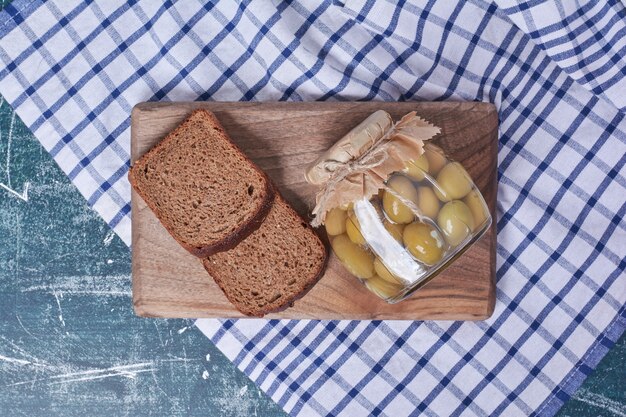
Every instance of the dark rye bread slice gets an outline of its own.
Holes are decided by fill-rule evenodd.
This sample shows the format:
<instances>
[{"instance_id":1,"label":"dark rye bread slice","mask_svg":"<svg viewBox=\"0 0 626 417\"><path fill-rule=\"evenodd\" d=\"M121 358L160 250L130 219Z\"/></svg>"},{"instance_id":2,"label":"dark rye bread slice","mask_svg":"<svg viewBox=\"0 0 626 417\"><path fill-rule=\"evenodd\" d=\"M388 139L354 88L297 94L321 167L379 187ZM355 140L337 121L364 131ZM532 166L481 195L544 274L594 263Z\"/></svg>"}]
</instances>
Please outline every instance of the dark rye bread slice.
<instances>
[{"instance_id":1,"label":"dark rye bread slice","mask_svg":"<svg viewBox=\"0 0 626 417\"><path fill-rule=\"evenodd\" d=\"M277 192L274 203L266 219L257 230L231 250L215 254L203 260L204 267L239 311L247 315L261 317L268 313L281 310L292 305L295 300L301 297L317 282L324 272L327 256L326 248L313 230Z\"/></svg>"},{"instance_id":2,"label":"dark rye bread slice","mask_svg":"<svg viewBox=\"0 0 626 417\"><path fill-rule=\"evenodd\" d=\"M130 183L167 230L183 247L196 256L203 257L232 248L259 227L272 205L274 189L266 175L234 145L213 113L203 110L196 110L183 123L134 163L129 172Z\"/></svg>"}]
</instances>

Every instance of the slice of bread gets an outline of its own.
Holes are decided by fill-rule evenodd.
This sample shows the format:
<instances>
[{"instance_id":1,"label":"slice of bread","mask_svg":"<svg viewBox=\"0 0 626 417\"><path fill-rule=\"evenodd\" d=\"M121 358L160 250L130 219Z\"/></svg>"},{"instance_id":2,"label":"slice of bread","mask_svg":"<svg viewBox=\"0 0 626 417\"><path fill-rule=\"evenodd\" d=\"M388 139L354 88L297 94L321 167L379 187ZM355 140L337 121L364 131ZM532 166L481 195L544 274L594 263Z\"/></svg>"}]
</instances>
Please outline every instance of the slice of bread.
<instances>
[{"instance_id":1,"label":"slice of bread","mask_svg":"<svg viewBox=\"0 0 626 417\"><path fill-rule=\"evenodd\" d=\"M203 257L232 248L258 228L272 206L274 189L266 175L234 145L213 113L203 110L196 110L183 123L134 163L129 172L130 183L169 232L183 247L196 256Z\"/></svg>"},{"instance_id":2,"label":"slice of bread","mask_svg":"<svg viewBox=\"0 0 626 417\"><path fill-rule=\"evenodd\" d=\"M295 300L303 296L321 277L325 267L327 256L326 248L314 231L277 192L274 203L266 219L257 230L231 250L215 254L203 260L204 267L239 311L247 315L261 317L268 313L281 310L292 305Z\"/></svg>"}]
</instances>

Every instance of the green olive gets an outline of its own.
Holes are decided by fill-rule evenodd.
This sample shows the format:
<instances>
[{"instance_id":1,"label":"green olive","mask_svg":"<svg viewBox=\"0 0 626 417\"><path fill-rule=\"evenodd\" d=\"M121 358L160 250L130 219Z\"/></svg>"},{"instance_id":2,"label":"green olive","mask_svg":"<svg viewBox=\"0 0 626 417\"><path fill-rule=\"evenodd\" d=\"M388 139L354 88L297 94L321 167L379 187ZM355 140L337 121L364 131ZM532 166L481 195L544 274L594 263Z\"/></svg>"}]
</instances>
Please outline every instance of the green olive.
<instances>
[{"instance_id":1,"label":"green olive","mask_svg":"<svg viewBox=\"0 0 626 417\"><path fill-rule=\"evenodd\" d=\"M383 222L383 224L385 228L394 239L400 243L402 243L402 233L405 226L406 225L402 224L392 223L385 219Z\"/></svg>"},{"instance_id":2,"label":"green olive","mask_svg":"<svg viewBox=\"0 0 626 417\"><path fill-rule=\"evenodd\" d=\"M420 222L414 222L405 227L403 235L403 240L406 247L411 254L418 260L428 265L434 265L442 258L444 249L444 242L436 228L428 224Z\"/></svg>"},{"instance_id":3,"label":"green olive","mask_svg":"<svg viewBox=\"0 0 626 417\"><path fill-rule=\"evenodd\" d=\"M415 180L420 181L424 179L427 172L428 174L429 166L428 160L423 153L418 159L407 162L404 171L408 176Z\"/></svg>"},{"instance_id":4,"label":"green olive","mask_svg":"<svg viewBox=\"0 0 626 417\"><path fill-rule=\"evenodd\" d=\"M427 144L424 148L424 154L428 160L429 166L429 172L431 176L436 176L439 172L445 165L448 162L442 149L436 146L431 144Z\"/></svg>"},{"instance_id":5,"label":"green olive","mask_svg":"<svg viewBox=\"0 0 626 417\"><path fill-rule=\"evenodd\" d=\"M456 246L459 244L470 234L474 227L474 220L471 212L468 206L460 200L455 200L445 204L441 209L438 216L438 224L442 231L448 243L452 246Z\"/></svg>"},{"instance_id":6,"label":"green olive","mask_svg":"<svg viewBox=\"0 0 626 417\"><path fill-rule=\"evenodd\" d=\"M431 188L426 186L423 186L418 188L418 206L424 216L435 219L439 211L439 200Z\"/></svg>"},{"instance_id":7,"label":"green olive","mask_svg":"<svg viewBox=\"0 0 626 417\"><path fill-rule=\"evenodd\" d=\"M472 190L463 200L470 210L474 221L474 231L485 223L487 216L488 211L483 199L480 194L477 190Z\"/></svg>"},{"instance_id":8,"label":"green olive","mask_svg":"<svg viewBox=\"0 0 626 417\"><path fill-rule=\"evenodd\" d=\"M460 199L467 195L472 190L472 181L469 175L459 162L451 162L441 169L437 177L437 184L440 189L437 191L437 195L442 201L446 202L452 200Z\"/></svg>"},{"instance_id":9,"label":"green olive","mask_svg":"<svg viewBox=\"0 0 626 417\"><path fill-rule=\"evenodd\" d=\"M346 223L347 215L346 211L339 208L334 208L327 213L325 221L325 226L328 236L335 236L346 232Z\"/></svg>"},{"instance_id":10,"label":"green olive","mask_svg":"<svg viewBox=\"0 0 626 417\"><path fill-rule=\"evenodd\" d=\"M451 201L451 200L443 189L436 184L433 187L435 193L438 199L442 202L447 202Z\"/></svg>"},{"instance_id":11,"label":"green olive","mask_svg":"<svg viewBox=\"0 0 626 417\"><path fill-rule=\"evenodd\" d=\"M404 224L409 223L414 220L414 213L403 203L396 197L387 191L383 195L383 208L389 219L396 223L400 223ZM394 176L388 180L387 185L402 197L416 204L418 199L416 190L412 182L407 177L401 176Z\"/></svg>"},{"instance_id":12,"label":"green olive","mask_svg":"<svg viewBox=\"0 0 626 417\"><path fill-rule=\"evenodd\" d=\"M355 244L344 234L332 238L331 246L339 259L348 270L350 272L357 277L363 279L371 278L374 274L374 256L367 250L360 246Z\"/></svg>"},{"instance_id":13,"label":"green olive","mask_svg":"<svg viewBox=\"0 0 626 417\"><path fill-rule=\"evenodd\" d=\"M387 281L377 276L375 276L365 282L366 287L371 291L381 298L385 299L389 299L394 297L399 294L403 287L402 285L398 284L394 284Z\"/></svg>"},{"instance_id":14,"label":"green olive","mask_svg":"<svg viewBox=\"0 0 626 417\"><path fill-rule=\"evenodd\" d=\"M366 241L362 234L360 230L360 225L356 217L352 212L352 215L348 216L345 223L345 228L348 236L353 243L360 245L365 245Z\"/></svg>"},{"instance_id":15,"label":"green olive","mask_svg":"<svg viewBox=\"0 0 626 417\"><path fill-rule=\"evenodd\" d=\"M401 284L401 281L391 273L388 269L378 257L374 261L374 268L376 273L378 277L382 278L384 280L393 284Z\"/></svg>"}]
</instances>

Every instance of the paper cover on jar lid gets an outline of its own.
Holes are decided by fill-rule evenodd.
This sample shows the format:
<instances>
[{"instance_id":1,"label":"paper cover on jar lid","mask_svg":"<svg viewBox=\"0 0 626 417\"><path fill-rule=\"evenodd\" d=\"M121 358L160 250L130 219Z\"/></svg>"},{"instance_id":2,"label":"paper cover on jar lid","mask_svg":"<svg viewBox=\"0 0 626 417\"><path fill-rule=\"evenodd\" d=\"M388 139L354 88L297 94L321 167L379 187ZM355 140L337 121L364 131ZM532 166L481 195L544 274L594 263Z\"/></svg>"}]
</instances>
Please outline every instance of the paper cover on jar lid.
<instances>
[{"instance_id":1,"label":"paper cover on jar lid","mask_svg":"<svg viewBox=\"0 0 626 417\"><path fill-rule=\"evenodd\" d=\"M377 111L345 136L315 161L306 174L307 181L321 181L322 186L320 191L316 196L316 205L312 213L315 217L311 223L315 227L323 223L327 212L333 208L340 207L362 198L369 198L384 187L384 182L391 173L404 169L406 160L414 160L423 154L423 143L439 133L440 129L419 117L413 112L406 114L399 122L387 124L386 120L392 120L385 111Z\"/></svg>"},{"instance_id":2,"label":"paper cover on jar lid","mask_svg":"<svg viewBox=\"0 0 626 417\"><path fill-rule=\"evenodd\" d=\"M392 127L393 121L389 113L383 110L378 110L369 116L340 139L330 148L314 161L306 171L305 176L307 182L317 185L325 183L332 176L334 171L340 164L344 164L356 158L361 155L376 142L381 139L386 132Z\"/></svg>"}]
</instances>

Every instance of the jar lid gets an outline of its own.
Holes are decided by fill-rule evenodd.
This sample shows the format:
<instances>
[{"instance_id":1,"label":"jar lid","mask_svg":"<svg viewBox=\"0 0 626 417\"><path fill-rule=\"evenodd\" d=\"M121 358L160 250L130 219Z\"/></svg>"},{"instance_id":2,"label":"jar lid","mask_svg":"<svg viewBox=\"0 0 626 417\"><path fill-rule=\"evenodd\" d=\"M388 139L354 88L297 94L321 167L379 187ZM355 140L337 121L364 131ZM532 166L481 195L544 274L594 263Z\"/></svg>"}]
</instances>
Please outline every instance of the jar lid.
<instances>
[{"instance_id":1,"label":"jar lid","mask_svg":"<svg viewBox=\"0 0 626 417\"><path fill-rule=\"evenodd\" d=\"M332 175L336 167L356 159L362 155L376 143L392 127L393 121L389 113L383 110L378 110L369 116L340 139L336 143L317 158L308 168L305 174L306 181L312 184L319 185L325 183Z\"/></svg>"}]
</instances>

